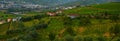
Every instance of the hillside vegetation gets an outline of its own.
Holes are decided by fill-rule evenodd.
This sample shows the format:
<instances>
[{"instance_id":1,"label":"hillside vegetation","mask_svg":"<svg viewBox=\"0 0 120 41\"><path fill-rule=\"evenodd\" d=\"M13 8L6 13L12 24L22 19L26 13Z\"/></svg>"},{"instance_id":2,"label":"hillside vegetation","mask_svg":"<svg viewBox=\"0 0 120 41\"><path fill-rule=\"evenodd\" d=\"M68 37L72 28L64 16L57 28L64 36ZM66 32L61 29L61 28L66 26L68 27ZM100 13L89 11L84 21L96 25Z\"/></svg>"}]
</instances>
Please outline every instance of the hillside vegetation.
<instances>
[{"instance_id":1,"label":"hillside vegetation","mask_svg":"<svg viewBox=\"0 0 120 41\"><path fill-rule=\"evenodd\" d=\"M51 16L44 14L36 14L32 16L28 16L24 17L23 15L23 17L20 21L12 22L7 23L0 25L0 41L120 41L120 11L119 13L120 9L120 3L105 3L107 4L102 4L89 6L83 7L79 7L72 9L68 10L64 10L62 11L64 12L59 15L55 16ZM72 14L76 16L78 17L72 18L67 15Z\"/></svg>"},{"instance_id":2,"label":"hillside vegetation","mask_svg":"<svg viewBox=\"0 0 120 41\"><path fill-rule=\"evenodd\" d=\"M100 13L107 12L111 14L120 13L120 9L119 6L120 8L120 3L119 2L116 2L112 3L108 3L95 5L84 7L80 7L69 10L65 10L65 12L63 13L68 14L74 13L79 14L95 14Z\"/></svg>"}]
</instances>

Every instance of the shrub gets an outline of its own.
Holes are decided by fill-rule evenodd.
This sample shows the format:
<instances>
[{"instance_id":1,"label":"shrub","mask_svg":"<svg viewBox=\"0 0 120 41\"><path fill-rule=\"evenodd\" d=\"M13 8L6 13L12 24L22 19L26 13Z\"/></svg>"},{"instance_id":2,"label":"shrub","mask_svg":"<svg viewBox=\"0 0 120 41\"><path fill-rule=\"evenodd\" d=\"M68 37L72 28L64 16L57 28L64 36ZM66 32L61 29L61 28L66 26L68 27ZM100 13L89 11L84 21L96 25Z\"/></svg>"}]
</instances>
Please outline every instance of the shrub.
<instances>
[{"instance_id":1,"label":"shrub","mask_svg":"<svg viewBox=\"0 0 120 41\"><path fill-rule=\"evenodd\" d=\"M86 36L86 38L85 36L83 40L86 41L93 41L93 38L89 36Z\"/></svg>"},{"instance_id":2,"label":"shrub","mask_svg":"<svg viewBox=\"0 0 120 41\"><path fill-rule=\"evenodd\" d=\"M76 34L72 27L67 27L66 32L67 30L68 34L75 36Z\"/></svg>"},{"instance_id":3,"label":"shrub","mask_svg":"<svg viewBox=\"0 0 120 41\"><path fill-rule=\"evenodd\" d=\"M116 37L111 41L120 41L120 37Z\"/></svg>"},{"instance_id":4,"label":"shrub","mask_svg":"<svg viewBox=\"0 0 120 41\"><path fill-rule=\"evenodd\" d=\"M25 17L27 18L22 18L21 21L25 22L33 20L33 17Z\"/></svg>"},{"instance_id":5,"label":"shrub","mask_svg":"<svg viewBox=\"0 0 120 41\"><path fill-rule=\"evenodd\" d=\"M72 20L69 18L65 18L64 21L64 25L68 27L69 25L69 28L72 24Z\"/></svg>"},{"instance_id":6,"label":"shrub","mask_svg":"<svg viewBox=\"0 0 120 41\"><path fill-rule=\"evenodd\" d=\"M15 39L7 39L7 41L18 41Z\"/></svg>"},{"instance_id":7,"label":"shrub","mask_svg":"<svg viewBox=\"0 0 120 41\"><path fill-rule=\"evenodd\" d=\"M74 40L73 36L67 35L64 37L65 41L74 41Z\"/></svg>"},{"instance_id":8,"label":"shrub","mask_svg":"<svg viewBox=\"0 0 120 41\"><path fill-rule=\"evenodd\" d=\"M106 38L104 37L97 37L97 41L106 41Z\"/></svg>"},{"instance_id":9,"label":"shrub","mask_svg":"<svg viewBox=\"0 0 120 41\"><path fill-rule=\"evenodd\" d=\"M32 41L37 39L38 37L38 33L34 31L29 31L31 32L27 32L29 33L25 35L20 35L17 37L17 41L21 41L19 40L24 41Z\"/></svg>"},{"instance_id":10,"label":"shrub","mask_svg":"<svg viewBox=\"0 0 120 41\"><path fill-rule=\"evenodd\" d=\"M82 19L84 18L80 19L80 22L79 22L81 26L83 26L91 24L91 23L90 19L86 18Z\"/></svg>"},{"instance_id":11,"label":"shrub","mask_svg":"<svg viewBox=\"0 0 120 41\"><path fill-rule=\"evenodd\" d=\"M49 39L52 41L54 40L56 35L54 34L56 33L51 32L49 35Z\"/></svg>"},{"instance_id":12,"label":"shrub","mask_svg":"<svg viewBox=\"0 0 120 41\"><path fill-rule=\"evenodd\" d=\"M110 32L111 34L115 34L115 36L118 36L120 33L120 25L118 24L114 25L114 26L110 28Z\"/></svg>"},{"instance_id":13,"label":"shrub","mask_svg":"<svg viewBox=\"0 0 120 41\"><path fill-rule=\"evenodd\" d=\"M120 19L119 16L120 15L115 14L114 16L112 13L112 17L111 15L110 19L115 22Z\"/></svg>"},{"instance_id":14,"label":"shrub","mask_svg":"<svg viewBox=\"0 0 120 41\"><path fill-rule=\"evenodd\" d=\"M35 31L30 31L29 34L32 38L37 38L38 37L38 33Z\"/></svg>"},{"instance_id":15,"label":"shrub","mask_svg":"<svg viewBox=\"0 0 120 41\"><path fill-rule=\"evenodd\" d=\"M32 17L34 17L34 19L41 19L43 17L40 15L36 15Z\"/></svg>"},{"instance_id":16,"label":"shrub","mask_svg":"<svg viewBox=\"0 0 120 41\"><path fill-rule=\"evenodd\" d=\"M79 36L75 38L75 41L82 41L83 39L83 38Z\"/></svg>"},{"instance_id":17,"label":"shrub","mask_svg":"<svg viewBox=\"0 0 120 41\"><path fill-rule=\"evenodd\" d=\"M14 34L17 33L15 34L20 33L23 31L19 30L7 30L6 34L9 34L7 35L12 34Z\"/></svg>"},{"instance_id":18,"label":"shrub","mask_svg":"<svg viewBox=\"0 0 120 41\"><path fill-rule=\"evenodd\" d=\"M47 24L41 23L43 24L39 24L35 26L34 26L37 30L40 29L49 27L48 26L48 24Z\"/></svg>"}]
</instances>

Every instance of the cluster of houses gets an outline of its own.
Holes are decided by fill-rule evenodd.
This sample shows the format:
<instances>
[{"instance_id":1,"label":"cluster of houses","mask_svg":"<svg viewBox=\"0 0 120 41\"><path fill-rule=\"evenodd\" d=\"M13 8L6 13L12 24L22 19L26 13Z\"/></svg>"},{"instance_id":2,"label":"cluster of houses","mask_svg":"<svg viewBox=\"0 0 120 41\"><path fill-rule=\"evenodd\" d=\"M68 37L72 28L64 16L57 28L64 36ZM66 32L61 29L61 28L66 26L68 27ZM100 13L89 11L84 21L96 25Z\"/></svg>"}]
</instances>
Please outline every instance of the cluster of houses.
<instances>
[{"instance_id":1,"label":"cluster of houses","mask_svg":"<svg viewBox=\"0 0 120 41\"><path fill-rule=\"evenodd\" d=\"M29 4L25 2L20 3L11 1L0 1L0 10L2 10L12 8L16 8L21 9L19 8L30 9L36 9L47 8L47 6L37 4L29 3Z\"/></svg>"},{"instance_id":2,"label":"cluster of houses","mask_svg":"<svg viewBox=\"0 0 120 41\"><path fill-rule=\"evenodd\" d=\"M22 14L22 12L9 12L12 14L19 15L17 14Z\"/></svg>"},{"instance_id":3,"label":"cluster of houses","mask_svg":"<svg viewBox=\"0 0 120 41\"><path fill-rule=\"evenodd\" d=\"M63 7L62 9L66 10L76 8L78 6L72 6L68 7Z\"/></svg>"},{"instance_id":4,"label":"cluster of houses","mask_svg":"<svg viewBox=\"0 0 120 41\"><path fill-rule=\"evenodd\" d=\"M55 12L47 12L47 15L51 16L55 16L60 14L64 11L61 10L59 10ZM68 14L67 17L71 17L69 18L73 19L77 17L79 17L79 14Z\"/></svg>"},{"instance_id":5,"label":"cluster of houses","mask_svg":"<svg viewBox=\"0 0 120 41\"><path fill-rule=\"evenodd\" d=\"M10 7L14 4L10 2L0 1L0 9L5 9Z\"/></svg>"},{"instance_id":6,"label":"cluster of houses","mask_svg":"<svg viewBox=\"0 0 120 41\"><path fill-rule=\"evenodd\" d=\"M17 17L15 18L10 18L2 20L1 18L0 23L1 24L2 24L10 22L21 21L19 20L23 17Z\"/></svg>"},{"instance_id":7,"label":"cluster of houses","mask_svg":"<svg viewBox=\"0 0 120 41\"><path fill-rule=\"evenodd\" d=\"M64 11L61 10L59 10L55 12L47 12L46 14L50 16L55 16L60 14Z\"/></svg>"},{"instance_id":8,"label":"cluster of houses","mask_svg":"<svg viewBox=\"0 0 120 41\"><path fill-rule=\"evenodd\" d=\"M70 6L64 7L66 6L60 6L62 7L57 7L54 9L61 9L66 10L76 8L78 6Z\"/></svg>"},{"instance_id":9,"label":"cluster of houses","mask_svg":"<svg viewBox=\"0 0 120 41\"><path fill-rule=\"evenodd\" d=\"M35 4L25 4L23 5L22 6L22 7L34 9L35 8L39 8L39 9L43 7L46 8L44 7L48 7L46 6Z\"/></svg>"},{"instance_id":10,"label":"cluster of houses","mask_svg":"<svg viewBox=\"0 0 120 41\"><path fill-rule=\"evenodd\" d=\"M67 17L71 17L69 18L73 19L77 17L79 17L79 14L68 14Z\"/></svg>"}]
</instances>

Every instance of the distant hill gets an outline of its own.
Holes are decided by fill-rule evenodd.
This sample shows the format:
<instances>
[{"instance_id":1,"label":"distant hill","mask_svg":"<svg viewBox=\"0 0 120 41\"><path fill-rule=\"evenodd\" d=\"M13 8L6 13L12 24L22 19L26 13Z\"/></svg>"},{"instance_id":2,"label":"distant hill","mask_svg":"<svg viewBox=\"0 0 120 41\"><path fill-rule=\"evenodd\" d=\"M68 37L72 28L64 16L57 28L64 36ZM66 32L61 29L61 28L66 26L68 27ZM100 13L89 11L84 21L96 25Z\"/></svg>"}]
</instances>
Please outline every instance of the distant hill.
<instances>
[{"instance_id":1,"label":"distant hill","mask_svg":"<svg viewBox=\"0 0 120 41\"><path fill-rule=\"evenodd\" d=\"M117 2L115 1L119 2L118 1L120 2L120 0L5 0L5 1L9 1L19 3L27 3L25 4L29 3L28 4L32 3L33 4L38 4L42 5L53 6L60 5L68 3L72 4L76 4L75 3L84 5L89 4L101 3L114 1ZM4 1L3 0L0 0L0 1Z\"/></svg>"},{"instance_id":2,"label":"distant hill","mask_svg":"<svg viewBox=\"0 0 120 41\"><path fill-rule=\"evenodd\" d=\"M99 4L94 5L85 7L80 7L69 10L65 10L64 13L67 14L75 13L78 14L90 14L102 12L107 12L113 14L118 13L119 15L120 11L120 7L119 9L120 5L120 2L113 2L111 3Z\"/></svg>"},{"instance_id":3,"label":"distant hill","mask_svg":"<svg viewBox=\"0 0 120 41\"><path fill-rule=\"evenodd\" d=\"M20 3L30 3L34 4L47 5L51 6L55 5L64 4L69 2L78 1L76 0L6 0L4 1L8 1ZM3 0L0 0L1 1Z\"/></svg>"}]
</instances>

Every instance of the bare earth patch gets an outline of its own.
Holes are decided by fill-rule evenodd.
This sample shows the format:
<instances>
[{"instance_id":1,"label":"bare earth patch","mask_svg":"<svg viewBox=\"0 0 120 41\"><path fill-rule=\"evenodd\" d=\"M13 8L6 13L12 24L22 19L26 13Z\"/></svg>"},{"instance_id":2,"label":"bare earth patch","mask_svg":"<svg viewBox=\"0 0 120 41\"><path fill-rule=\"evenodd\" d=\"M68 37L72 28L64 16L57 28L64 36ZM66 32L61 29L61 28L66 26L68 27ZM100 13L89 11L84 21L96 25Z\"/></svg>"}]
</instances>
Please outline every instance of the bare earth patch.
<instances>
[{"instance_id":1,"label":"bare earth patch","mask_svg":"<svg viewBox=\"0 0 120 41\"><path fill-rule=\"evenodd\" d=\"M80 27L79 30L80 34L81 33L85 31L85 28L84 27Z\"/></svg>"},{"instance_id":2,"label":"bare earth patch","mask_svg":"<svg viewBox=\"0 0 120 41\"><path fill-rule=\"evenodd\" d=\"M107 32L103 34L103 36L108 37L110 37L110 33L108 32Z\"/></svg>"}]
</instances>

